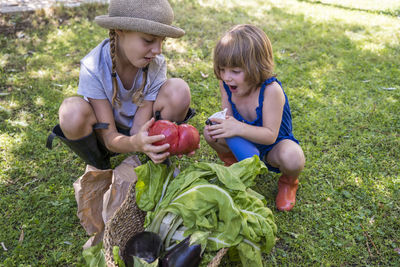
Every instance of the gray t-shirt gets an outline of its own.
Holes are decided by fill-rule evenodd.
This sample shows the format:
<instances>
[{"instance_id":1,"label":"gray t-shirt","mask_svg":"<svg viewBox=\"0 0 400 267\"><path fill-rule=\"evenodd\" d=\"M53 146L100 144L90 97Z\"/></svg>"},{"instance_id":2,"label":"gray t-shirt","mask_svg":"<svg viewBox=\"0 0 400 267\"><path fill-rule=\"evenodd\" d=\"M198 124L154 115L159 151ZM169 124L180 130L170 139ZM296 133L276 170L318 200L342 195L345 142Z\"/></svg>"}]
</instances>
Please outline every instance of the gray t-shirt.
<instances>
[{"instance_id":1,"label":"gray t-shirt","mask_svg":"<svg viewBox=\"0 0 400 267\"><path fill-rule=\"evenodd\" d=\"M111 104L113 94L111 72L112 66L109 43L109 39L105 39L87 55L80 61L81 65L78 89L77 93L86 99L90 98L97 99L108 99ZM116 104L113 108L114 118L118 126L126 128L131 128L133 123L134 116L138 107L132 101L132 97L134 93L140 86L142 82L143 72L141 68L137 73L133 83L132 88L125 89L117 73L117 78L119 89L119 97L121 105ZM167 79L166 74L166 63L165 58L161 55L157 55L148 66L148 70L147 81L144 90L144 100L151 101L155 101L160 88Z\"/></svg>"}]
</instances>

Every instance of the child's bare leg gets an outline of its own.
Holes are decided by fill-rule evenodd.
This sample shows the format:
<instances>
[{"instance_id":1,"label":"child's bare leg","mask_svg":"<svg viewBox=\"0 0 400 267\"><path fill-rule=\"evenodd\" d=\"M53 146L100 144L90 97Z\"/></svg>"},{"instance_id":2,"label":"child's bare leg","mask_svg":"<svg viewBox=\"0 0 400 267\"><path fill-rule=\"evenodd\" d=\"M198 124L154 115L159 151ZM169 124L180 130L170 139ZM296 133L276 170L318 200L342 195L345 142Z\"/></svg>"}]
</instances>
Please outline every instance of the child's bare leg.
<instances>
[{"instance_id":1,"label":"child's bare leg","mask_svg":"<svg viewBox=\"0 0 400 267\"><path fill-rule=\"evenodd\" d=\"M271 166L276 167L280 169L283 175L279 178L278 185L278 194L276 198L276 205L279 210L284 210L289 211L294 207L295 203L296 192L298 187L298 177L304 167L305 161L304 153L299 145L291 140L282 140L268 153L267 157L267 161Z\"/></svg>"},{"instance_id":2,"label":"child's bare leg","mask_svg":"<svg viewBox=\"0 0 400 267\"><path fill-rule=\"evenodd\" d=\"M291 140L287 139L281 141L268 153L267 157L267 161L270 165L274 167L279 168L284 175L293 176L297 177L304 168L305 160L304 154L301 148L298 144Z\"/></svg>"},{"instance_id":3,"label":"child's bare leg","mask_svg":"<svg viewBox=\"0 0 400 267\"><path fill-rule=\"evenodd\" d=\"M99 169L108 169L111 167L108 153L98 145L98 138L93 130L93 126L97 121L94 111L89 103L80 97L71 97L64 100L59 110L59 117L60 125L58 125L53 129L53 133L55 134L82 159L88 164L94 166Z\"/></svg>"},{"instance_id":4,"label":"child's bare leg","mask_svg":"<svg viewBox=\"0 0 400 267\"><path fill-rule=\"evenodd\" d=\"M171 78L166 81L161 87L156 100L153 107L153 114L157 111L161 111L161 118L166 119L171 121L180 122L184 120L187 113L189 109L191 98L190 93L190 89L187 83L181 79L177 78Z\"/></svg>"},{"instance_id":5,"label":"child's bare leg","mask_svg":"<svg viewBox=\"0 0 400 267\"><path fill-rule=\"evenodd\" d=\"M93 110L90 104L86 101L80 97L71 97L65 99L61 105L59 109L59 118L60 126L66 138L72 140L76 140L86 136L93 132L93 126L97 121Z\"/></svg>"}]
</instances>

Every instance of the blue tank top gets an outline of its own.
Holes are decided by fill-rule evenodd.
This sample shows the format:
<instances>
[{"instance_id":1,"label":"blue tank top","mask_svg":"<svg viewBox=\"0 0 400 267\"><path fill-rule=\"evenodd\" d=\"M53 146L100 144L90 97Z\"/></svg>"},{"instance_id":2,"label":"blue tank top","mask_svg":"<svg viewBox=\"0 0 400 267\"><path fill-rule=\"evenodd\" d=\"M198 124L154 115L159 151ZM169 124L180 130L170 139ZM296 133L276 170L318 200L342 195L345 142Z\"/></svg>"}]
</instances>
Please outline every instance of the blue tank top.
<instances>
[{"instance_id":1,"label":"blue tank top","mask_svg":"<svg viewBox=\"0 0 400 267\"><path fill-rule=\"evenodd\" d=\"M223 84L228 96L229 103L231 104L232 109L234 118L242 122L255 126L263 126L263 115L262 113L265 87L269 84L275 81L280 85L284 94L285 98L285 102L278 136L275 142L270 145L266 145L254 143L260 152L260 159L263 159L266 154L280 141L284 139L288 139L292 140L297 143L299 143L297 139L293 136L292 129L292 120L291 113L287 96L283 89L280 81L276 77L272 77L263 82L260 91L258 105L256 109L257 118L253 121L248 121L241 116L232 100L232 94L228 86L224 82Z\"/></svg>"}]
</instances>

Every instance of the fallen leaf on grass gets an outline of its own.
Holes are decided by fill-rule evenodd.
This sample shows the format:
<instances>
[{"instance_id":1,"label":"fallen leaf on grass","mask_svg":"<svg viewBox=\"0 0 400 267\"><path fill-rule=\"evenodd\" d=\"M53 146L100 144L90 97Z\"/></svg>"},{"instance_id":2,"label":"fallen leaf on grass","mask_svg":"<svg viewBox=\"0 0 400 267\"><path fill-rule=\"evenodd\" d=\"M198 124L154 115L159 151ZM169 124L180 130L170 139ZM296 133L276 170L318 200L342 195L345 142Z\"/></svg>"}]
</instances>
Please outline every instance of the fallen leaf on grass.
<instances>
[{"instance_id":1,"label":"fallen leaf on grass","mask_svg":"<svg viewBox=\"0 0 400 267\"><path fill-rule=\"evenodd\" d=\"M202 72L200 72L202 77L204 78L208 78L209 75Z\"/></svg>"},{"instance_id":2,"label":"fallen leaf on grass","mask_svg":"<svg viewBox=\"0 0 400 267\"><path fill-rule=\"evenodd\" d=\"M19 39L21 39L25 37L25 34L21 31L16 33L16 37Z\"/></svg>"},{"instance_id":3,"label":"fallen leaf on grass","mask_svg":"<svg viewBox=\"0 0 400 267\"><path fill-rule=\"evenodd\" d=\"M27 187L26 186L36 182L37 181L39 180L35 178L35 179L32 180L24 184L23 187Z\"/></svg>"},{"instance_id":4,"label":"fallen leaf on grass","mask_svg":"<svg viewBox=\"0 0 400 267\"><path fill-rule=\"evenodd\" d=\"M7 113L11 113L11 110L8 109L0 105L0 113L2 111Z\"/></svg>"},{"instance_id":5,"label":"fallen leaf on grass","mask_svg":"<svg viewBox=\"0 0 400 267\"><path fill-rule=\"evenodd\" d=\"M21 233L19 238L19 242L18 240L19 244L23 244L22 243L24 239L24 232L22 228Z\"/></svg>"},{"instance_id":6,"label":"fallen leaf on grass","mask_svg":"<svg viewBox=\"0 0 400 267\"><path fill-rule=\"evenodd\" d=\"M375 223L374 217L376 216L372 216L372 217L369 221L370 225L373 225L374 221Z\"/></svg>"},{"instance_id":7,"label":"fallen leaf on grass","mask_svg":"<svg viewBox=\"0 0 400 267\"><path fill-rule=\"evenodd\" d=\"M287 232L289 235L297 239L299 235L299 234L294 233L290 232Z\"/></svg>"}]
</instances>

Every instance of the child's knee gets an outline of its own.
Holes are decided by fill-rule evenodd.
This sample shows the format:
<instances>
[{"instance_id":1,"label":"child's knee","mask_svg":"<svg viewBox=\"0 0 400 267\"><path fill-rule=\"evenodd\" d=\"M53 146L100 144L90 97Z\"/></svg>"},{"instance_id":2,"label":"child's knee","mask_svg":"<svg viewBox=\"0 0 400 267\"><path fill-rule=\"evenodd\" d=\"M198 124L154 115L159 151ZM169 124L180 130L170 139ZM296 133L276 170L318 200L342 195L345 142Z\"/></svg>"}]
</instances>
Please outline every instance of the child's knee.
<instances>
[{"instance_id":1,"label":"child's knee","mask_svg":"<svg viewBox=\"0 0 400 267\"><path fill-rule=\"evenodd\" d=\"M79 97L71 97L64 99L61 105L60 106L59 111L60 117L62 116L66 116L69 118L75 114L79 113L80 114L84 115L87 113L91 113L92 108L91 107L89 103L83 99Z\"/></svg>"},{"instance_id":2,"label":"child's knee","mask_svg":"<svg viewBox=\"0 0 400 267\"><path fill-rule=\"evenodd\" d=\"M79 97L71 97L64 100L60 107L59 111L59 115L60 125L63 131L67 135L74 135L74 133L81 132L84 128L89 128L96 123L96 119L92 108L88 102Z\"/></svg>"},{"instance_id":3,"label":"child's knee","mask_svg":"<svg viewBox=\"0 0 400 267\"><path fill-rule=\"evenodd\" d=\"M292 172L299 172L303 170L304 168L305 163L305 159L304 154L301 148L299 146L297 147L293 147L289 148L282 152L281 159L281 166L286 170Z\"/></svg>"},{"instance_id":4,"label":"child's knee","mask_svg":"<svg viewBox=\"0 0 400 267\"><path fill-rule=\"evenodd\" d=\"M304 155L302 151L297 149L292 149L291 151L287 151L283 161L283 165L284 165L286 170L288 170L292 172L299 172L303 170L304 169L305 161Z\"/></svg>"},{"instance_id":5,"label":"child's knee","mask_svg":"<svg viewBox=\"0 0 400 267\"><path fill-rule=\"evenodd\" d=\"M174 106L178 106L189 107L191 99L190 90L189 85L183 80L179 78L172 78L167 80L165 84L163 86L163 90L165 90L165 94L168 98L169 99L169 103L173 105Z\"/></svg>"},{"instance_id":6,"label":"child's knee","mask_svg":"<svg viewBox=\"0 0 400 267\"><path fill-rule=\"evenodd\" d=\"M161 111L161 118L166 119L173 121L182 121L185 117L190 105L190 91L189 87L186 82L181 79L176 78L172 78L167 80L162 86L158 95L155 103L153 107L154 111Z\"/></svg>"}]
</instances>

